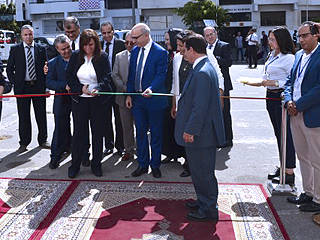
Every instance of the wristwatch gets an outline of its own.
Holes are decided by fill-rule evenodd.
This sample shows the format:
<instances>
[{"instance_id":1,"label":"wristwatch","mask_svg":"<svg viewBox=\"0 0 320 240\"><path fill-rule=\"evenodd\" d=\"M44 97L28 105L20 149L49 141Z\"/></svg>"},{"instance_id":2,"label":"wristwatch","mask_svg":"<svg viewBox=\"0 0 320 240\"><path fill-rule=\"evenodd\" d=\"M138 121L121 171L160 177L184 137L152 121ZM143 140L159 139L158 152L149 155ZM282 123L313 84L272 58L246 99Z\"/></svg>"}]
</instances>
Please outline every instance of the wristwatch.
<instances>
[{"instance_id":1,"label":"wristwatch","mask_svg":"<svg viewBox=\"0 0 320 240\"><path fill-rule=\"evenodd\" d=\"M279 87L279 81L275 81L275 86L278 87Z\"/></svg>"}]
</instances>

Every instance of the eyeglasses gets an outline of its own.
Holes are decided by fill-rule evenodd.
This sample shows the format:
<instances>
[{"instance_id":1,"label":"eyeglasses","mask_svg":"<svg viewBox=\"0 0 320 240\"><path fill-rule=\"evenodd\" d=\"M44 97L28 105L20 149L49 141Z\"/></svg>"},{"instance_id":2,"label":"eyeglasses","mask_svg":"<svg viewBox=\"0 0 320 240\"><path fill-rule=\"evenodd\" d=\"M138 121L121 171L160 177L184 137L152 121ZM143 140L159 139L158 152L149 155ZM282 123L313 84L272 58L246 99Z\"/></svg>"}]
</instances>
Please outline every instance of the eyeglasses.
<instances>
[{"instance_id":1,"label":"eyeglasses","mask_svg":"<svg viewBox=\"0 0 320 240\"><path fill-rule=\"evenodd\" d=\"M135 44L131 41L126 41L125 44L128 45L133 45Z\"/></svg>"},{"instance_id":2,"label":"eyeglasses","mask_svg":"<svg viewBox=\"0 0 320 240\"><path fill-rule=\"evenodd\" d=\"M132 36L131 34L131 38L136 40L140 37L146 33L141 33L141 34L137 36Z\"/></svg>"},{"instance_id":3,"label":"eyeglasses","mask_svg":"<svg viewBox=\"0 0 320 240\"><path fill-rule=\"evenodd\" d=\"M271 42L276 42L276 39L272 38L268 38L268 41Z\"/></svg>"},{"instance_id":4,"label":"eyeglasses","mask_svg":"<svg viewBox=\"0 0 320 240\"><path fill-rule=\"evenodd\" d=\"M306 37L310 34L311 35L310 31L309 33L301 34L296 37L300 38L304 38L302 39L308 38Z\"/></svg>"}]
</instances>

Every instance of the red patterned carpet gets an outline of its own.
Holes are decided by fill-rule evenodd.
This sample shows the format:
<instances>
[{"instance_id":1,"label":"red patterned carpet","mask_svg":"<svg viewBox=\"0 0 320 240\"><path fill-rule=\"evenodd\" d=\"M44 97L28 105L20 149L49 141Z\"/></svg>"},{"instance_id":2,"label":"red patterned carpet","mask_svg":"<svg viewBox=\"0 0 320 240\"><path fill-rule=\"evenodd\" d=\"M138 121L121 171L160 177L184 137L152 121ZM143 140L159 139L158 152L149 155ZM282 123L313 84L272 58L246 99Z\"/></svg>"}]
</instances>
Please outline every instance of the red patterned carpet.
<instances>
[{"instance_id":1,"label":"red patterned carpet","mask_svg":"<svg viewBox=\"0 0 320 240\"><path fill-rule=\"evenodd\" d=\"M185 216L188 211L184 207L185 201L196 198L193 187L191 183L164 183L144 182L141 186L140 182L78 181L0 179L0 239L57 239L138 240L209 240L213 239L230 240L236 239L269 240L289 239L285 231L267 200L264 189L259 185L219 184L219 220L216 224L212 222L194 222L186 220Z\"/></svg>"}]
</instances>

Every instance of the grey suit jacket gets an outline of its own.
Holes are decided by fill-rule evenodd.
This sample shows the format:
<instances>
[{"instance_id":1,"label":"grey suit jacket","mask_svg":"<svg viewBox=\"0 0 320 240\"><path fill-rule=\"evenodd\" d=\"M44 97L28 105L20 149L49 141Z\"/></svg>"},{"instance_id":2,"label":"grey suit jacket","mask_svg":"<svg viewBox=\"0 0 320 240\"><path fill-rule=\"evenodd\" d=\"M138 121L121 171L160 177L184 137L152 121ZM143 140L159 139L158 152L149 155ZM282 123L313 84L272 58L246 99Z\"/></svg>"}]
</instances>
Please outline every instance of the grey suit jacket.
<instances>
[{"instance_id":1,"label":"grey suit jacket","mask_svg":"<svg viewBox=\"0 0 320 240\"><path fill-rule=\"evenodd\" d=\"M190 75L185 85L179 100L175 129L175 138L177 143L182 146L196 148L201 148L224 144L225 138L222 112L220 103L218 77L212 65L206 57L200 61L195 67L193 71ZM183 141L183 132L194 135L194 143L187 143Z\"/></svg>"},{"instance_id":2,"label":"grey suit jacket","mask_svg":"<svg viewBox=\"0 0 320 240\"><path fill-rule=\"evenodd\" d=\"M129 72L129 61L128 57L129 53L127 50L125 50L121 52L117 54L116 53L115 61L113 66L113 70L112 75L113 81L116 87L116 91L124 93L127 92L128 70ZM124 107L125 106L125 102L126 96L116 95L116 102L120 107Z\"/></svg>"}]
</instances>

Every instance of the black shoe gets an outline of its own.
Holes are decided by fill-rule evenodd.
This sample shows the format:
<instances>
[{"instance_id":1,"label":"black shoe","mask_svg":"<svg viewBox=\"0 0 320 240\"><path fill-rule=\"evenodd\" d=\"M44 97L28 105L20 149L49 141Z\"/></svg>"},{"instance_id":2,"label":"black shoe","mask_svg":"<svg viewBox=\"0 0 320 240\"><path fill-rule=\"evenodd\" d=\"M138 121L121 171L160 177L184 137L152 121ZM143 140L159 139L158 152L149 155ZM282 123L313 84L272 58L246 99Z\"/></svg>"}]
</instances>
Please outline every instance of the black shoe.
<instances>
[{"instance_id":1,"label":"black shoe","mask_svg":"<svg viewBox=\"0 0 320 240\"><path fill-rule=\"evenodd\" d=\"M47 142L45 142L39 145L39 146L44 149L51 149L51 145Z\"/></svg>"},{"instance_id":2,"label":"black shoe","mask_svg":"<svg viewBox=\"0 0 320 240\"><path fill-rule=\"evenodd\" d=\"M180 177L186 177L191 176L190 172L189 172L185 170L180 174Z\"/></svg>"},{"instance_id":3,"label":"black shoe","mask_svg":"<svg viewBox=\"0 0 320 240\"><path fill-rule=\"evenodd\" d=\"M100 177L104 174L103 173L101 168L93 168L91 169L93 174L98 177Z\"/></svg>"},{"instance_id":4,"label":"black shoe","mask_svg":"<svg viewBox=\"0 0 320 240\"><path fill-rule=\"evenodd\" d=\"M304 212L319 212L320 210L320 204L316 203L312 201L313 202L310 202L304 205L299 206L299 209Z\"/></svg>"},{"instance_id":5,"label":"black shoe","mask_svg":"<svg viewBox=\"0 0 320 240\"><path fill-rule=\"evenodd\" d=\"M297 197L291 196L287 197L287 201L290 203L299 204L305 204L311 202L312 202L313 197L310 197L305 194L307 193L301 193L299 197Z\"/></svg>"},{"instance_id":6,"label":"black shoe","mask_svg":"<svg viewBox=\"0 0 320 240\"><path fill-rule=\"evenodd\" d=\"M59 167L59 161L51 160L49 164L49 168L51 169L55 169Z\"/></svg>"},{"instance_id":7,"label":"black shoe","mask_svg":"<svg viewBox=\"0 0 320 240\"><path fill-rule=\"evenodd\" d=\"M113 147L112 149L108 149L108 148L103 151L104 156L105 156L109 155L113 153Z\"/></svg>"},{"instance_id":8,"label":"black shoe","mask_svg":"<svg viewBox=\"0 0 320 240\"><path fill-rule=\"evenodd\" d=\"M191 202L186 202L185 206L187 208L185 209L196 210L200 207L197 201L193 201Z\"/></svg>"},{"instance_id":9,"label":"black shoe","mask_svg":"<svg viewBox=\"0 0 320 240\"><path fill-rule=\"evenodd\" d=\"M82 166L87 167L89 167L91 163L90 160L83 160L82 162Z\"/></svg>"},{"instance_id":10,"label":"black shoe","mask_svg":"<svg viewBox=\"0 0 320 240\"><path fill-rule=\"evenodd\" d=\"M287 174L286 172L285 177L285 184L294 185L295 179L295 175L293 174ZM272 179L272 183L274 183L279 184L280 182L280 177L276 177Z\"/></svg>"},{"instance_id":11,"label":"black shoe","mask_svg":"<svg viewBox=\"0 0 320 240\"><path fill-rule=\"evenodd\" d=\"M272 180L273 178L281 176L280 175L280 168L277 167L275 171L273 173L269 173L268 176L268 180Z\"/></svg>"},{"instance_id":12,"label":"black shoe","mask_svg":"<svg viewBox=\"0 0 320 240\"><path fill-rule=\"evenodd\" d=\"M144 173L147 173L148 172L148 168L143 168L139 166L135 171L131 173L132 178L133 177L137 177L140 176Z\"/></svg>"},{"instance_id":13,"label":"black shoe","mask_svg":"<svg viewBox=\"0 0 320 240\"><path fill-rule=\"evenodd\" d=\"M210 217L203 215L199 214L201 213L195 212L191 212L187 213L187 216L186 216L188 220L201 222L202 221L217 221L219 220L218 216L218 212L216 215L217 216L211 217L210 215Z\"/></svg>"},{"instance_id":14,"label":"black shoe","mask_svg":"<svg viewBox=\"0 0 320 240\"><path fill-rule=\"evenodd\" d=\"M157 178L161 178L161 172L159 168L156 168L152 169L152 171L153 177Z\"/></svg>"},{"instance_id":15,"label":"black shoe","mask_svg":"<svg viewBox=\"0 0 320 240\"><path fill-rule=\"evenodd\" d=\"M69 168L68 171L68 176L70 179L74 179L77 175L79 171L77 171L73 169Z\"/></svg>"},{"instance_id":16,"label":"black shoe","mask_svg":"<svg viewBox=\"0 0 320 240\"><path fill-rule=\"evenodd\" d=\"M117 153L121 158L123 156L124 152L125 151L121 148L117 148Z\"/></svg>"},{"instance_id":17,"label":"black shoe","mask_svg":"<svg viewBox=\"0 0 320 240\"><path fill-rule=\"evenodd\" d=\"M170 163L173 158L173 157L168 156L163 160L162 159L161 164L165 164Z\"/></svg>"},{"instance_id":18,"label":"black shoe","mask_svg":"<svg viewBox=\"0 0 320 240\"><path fill-rule=\"evenodd\" d=\"M27 146L25 145L19 145L21 146L17 149L17 153L19 153L19 154L24 152L27 151Z\"/></svg>"}]
</instances>

